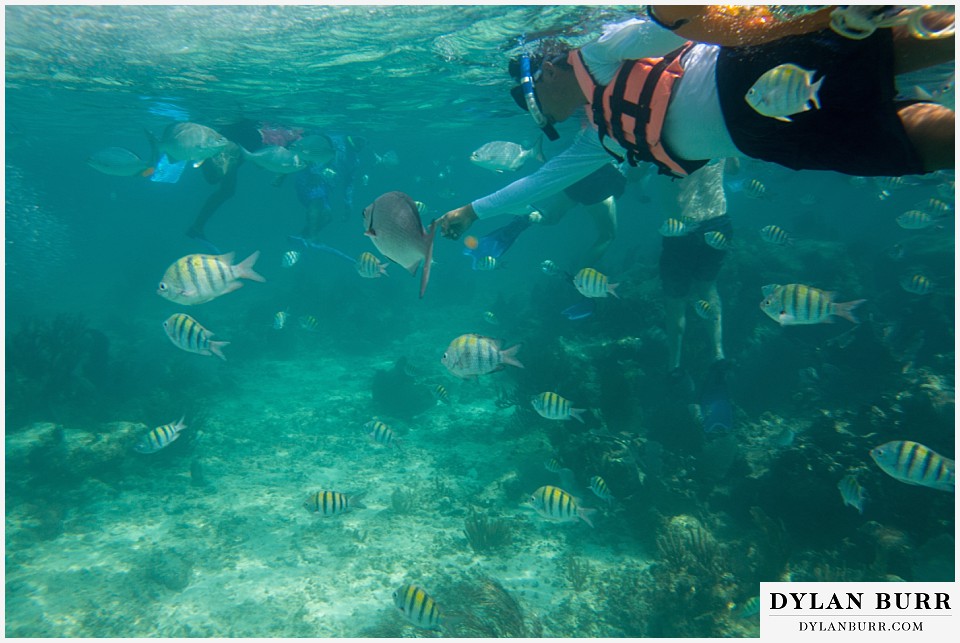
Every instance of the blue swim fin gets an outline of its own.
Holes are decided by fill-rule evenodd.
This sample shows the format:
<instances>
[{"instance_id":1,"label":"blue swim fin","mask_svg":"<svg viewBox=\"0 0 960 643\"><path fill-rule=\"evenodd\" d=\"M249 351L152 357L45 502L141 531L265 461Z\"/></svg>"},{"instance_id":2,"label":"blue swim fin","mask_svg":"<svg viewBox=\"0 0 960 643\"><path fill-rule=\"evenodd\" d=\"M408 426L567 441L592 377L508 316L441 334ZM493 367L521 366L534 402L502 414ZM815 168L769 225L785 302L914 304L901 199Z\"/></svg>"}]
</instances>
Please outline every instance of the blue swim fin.
<instances>
[{"instance_id":1,"label":"blue swim fin","mask_svg":"<svg viewBox=\"0 0 960 643\"><path fill-rule=\"evenodd\" d=\"M464 249L464 254L472 257L476 260L488 256L498 258L506 252L524 230L531 225L528 215L514 216L511 222L493 231L479 239L475 249Z\"/></svg>"},{"instance_id":2,"label":"blue swim fin","mask_svg":"<svg viewBox=\"0 0 960 643\"><path fill-rule=\"evenodd\" d=\"M156 182L169 183L174 184L178 182L187 164L186 160L175 163L171 163L165 152L159 158L156 163L153 174L150 175L150 180Z\"/></svg>"},{"instance_id":3,"label":"blue swim fin","mask_svg":"<svg viewBox=\"0 0 960 643\"><path fill-rule=\"evenodd\" d=\"M727 378L729 374L729 366L725 360L718 360L710 366L701 386L699 400L703 430L708 433L726 433L732 429L734 422L733 407L730 400L727 382Z\"/></svg>"},{"instance_id":4,"label":"blue swim fin","mask_svg":"<svg viewBox=\"0 0 960 643\"><path fill-rule=\"evenodd\" d=\"M595 303L593 299L589 299L570 306L562 311L561 314L565 316L570 320L576 320L585 318L593 314L595 310Z\"/></svg>"}]
</instances>

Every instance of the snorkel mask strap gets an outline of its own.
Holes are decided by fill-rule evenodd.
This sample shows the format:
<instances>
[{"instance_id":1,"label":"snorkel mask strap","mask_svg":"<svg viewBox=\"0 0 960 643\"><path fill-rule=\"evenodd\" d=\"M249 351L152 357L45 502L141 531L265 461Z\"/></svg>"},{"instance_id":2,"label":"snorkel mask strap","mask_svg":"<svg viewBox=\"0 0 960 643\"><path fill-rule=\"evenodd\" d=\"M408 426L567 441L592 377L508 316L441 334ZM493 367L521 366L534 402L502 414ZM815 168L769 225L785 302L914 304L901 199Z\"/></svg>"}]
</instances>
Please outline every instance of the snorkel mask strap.
<instances>
[{"instance_id":1,"label":"snorkel mask strap","mask_svg":"<svg viewBox=\"0 0 960 643\"><path fill-rule=\"evenodd\" d=\"M520 60L520 82L525 102L527 109L537 126L542 130L549 140L553 141L559 139L559 134L540 109L539 103L537 100L534 88L534 79L531 70L531 64L529 54L524 46ZM519 42L523 46L523 39Z\"/></svg>"}]
</instances>

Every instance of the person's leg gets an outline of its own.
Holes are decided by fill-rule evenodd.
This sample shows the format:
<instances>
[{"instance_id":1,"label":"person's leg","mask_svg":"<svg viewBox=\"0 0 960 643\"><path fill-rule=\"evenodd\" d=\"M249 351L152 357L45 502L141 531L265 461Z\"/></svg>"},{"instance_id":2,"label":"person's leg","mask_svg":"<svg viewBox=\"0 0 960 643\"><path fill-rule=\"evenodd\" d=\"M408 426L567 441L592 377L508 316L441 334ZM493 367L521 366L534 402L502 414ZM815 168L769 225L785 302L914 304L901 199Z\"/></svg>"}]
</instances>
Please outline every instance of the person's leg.
<instances>
[{"instance_id":1,"label":"person's leg","mask_svg":"<svg viewBox=\"0 0 960 643\"><path fill-rule=\"evenodd\" d=\"M710 325L712 348L713 346L714 360L718 361L725 359L722 338L722 303L714 280L709 282L698 282L697 289L703 299L707 301L710 305L712 316L705 321Z\"/></svg>"},{"instance_id":2,"label":"person's leg","mask_svg":"<svg viewBox=\"0 0 960 643\"><path fill-rule=\"evenodd\" d=\"M930 172L943 169L953 169L955 165L955 113L947 107L933 103L916 103L900 108L898 114L910 141L923 162L924 170Z\"/></svg>"},{"instance_id":3,"label":"person's leg","mask_svg":"<svg viewBox=\"0 0 960 643\"><path fill-rule=\"evenodd\" d=\"M616 237L617 229L617 207L615 199L611 196L599 203L586 207L594 222L597 232L597 238L584 257L584 266L595 266L600 260Z\"/></svg>"},{"instance_id":4,"label":"person's leg","mask_svg":"<svg viewBox=\"0 0 960 643\"><path fill-rule=\"evenodd\" d=\"M682 298L667 297L665 301L665 328L668 340L669 360L669 370L673 372L680 368L682 342L685 329L685 319L686 300Z\"/></svg>"},{"instance_id":5,"label":"person's leg","mask_svg":"<svg viewBox=\"0 0 960 643\"><path fill-rule=\"evenodd\" d=\"M218 187L205 201L192 224L188 230L187 235L194 238L205 239L205 225L217 210L227 201L234 196L236 191L239 162L233 160L227 162L222 168L222 173L218 170L207 170L207 164L203 164L204 175L208 182L218 183Z\"/></svg>"}]
</instances>

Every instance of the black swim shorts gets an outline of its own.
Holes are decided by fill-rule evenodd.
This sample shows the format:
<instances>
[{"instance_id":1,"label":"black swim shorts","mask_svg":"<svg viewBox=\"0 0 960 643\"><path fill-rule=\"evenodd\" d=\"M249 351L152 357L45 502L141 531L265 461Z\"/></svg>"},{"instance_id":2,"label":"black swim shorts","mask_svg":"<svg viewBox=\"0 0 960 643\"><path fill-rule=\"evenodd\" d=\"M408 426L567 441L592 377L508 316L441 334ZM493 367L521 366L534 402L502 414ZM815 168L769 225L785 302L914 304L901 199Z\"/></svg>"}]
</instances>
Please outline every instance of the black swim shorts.
<instances>
[{"instance_id":1,"label":"black swim shorts","mask_svg":"<svg viewBox=\"0 0 960 643\"><path fill-rule=\"evenodd\" d=\"M572 200L582 205L592 205L600 202L611 196L617 199L621 197L625 190L626 184L626 178L611 162L565 189L564 193Z\"/></svg>"},{"instance_id":2,"label":"black swim shorts","mask_svg":"<svg viewBox=\"0 0 960 643\"><path fill-rule=\"evenodd\" d=\"M732 241L733 233L732 223L729 216L723 215L693 225L693 229L684 236L676 237L664 237L659 264L663 292L667 297L680 298L687 296L694 281L703 282L715 281L721 267L725 252L714 248L706 243L704 234L711 231L723 232L728 241Z\"/></svg>"},{"instance_id":3,"label":"black swim shorts","mask_svg":"<svg viewBox=\"0 0 960 643\"><path fill-rule=\"evenodd\" d=\"M716 80L720 103L727 128L734 143L746 155L794 169L830 170L857 176L895 176L924 173L922 161L909 140L896 110L903 105L895 102L893 37L889 29L880 29L864 40L848 39L829 30L784 38L773 42L751 47L721 47L717 61ZM786 62L814 71L813 82L825 78L819 90L820 109L815 108L790 116L792 123L758 114L745 100L746 93L763 73Z\"/></svg>"}]
</instances>

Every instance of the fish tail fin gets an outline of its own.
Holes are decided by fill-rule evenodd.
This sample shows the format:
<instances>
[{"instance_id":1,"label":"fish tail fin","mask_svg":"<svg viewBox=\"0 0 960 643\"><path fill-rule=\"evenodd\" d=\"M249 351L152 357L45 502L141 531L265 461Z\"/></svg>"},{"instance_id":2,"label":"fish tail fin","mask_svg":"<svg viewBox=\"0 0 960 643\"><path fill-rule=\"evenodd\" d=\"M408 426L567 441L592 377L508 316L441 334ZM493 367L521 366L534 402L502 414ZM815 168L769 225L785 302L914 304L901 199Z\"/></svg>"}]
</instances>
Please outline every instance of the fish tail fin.
<instances>
[{"instance_id":1,"label":"fish tail fin","mask_svg":"<svg viewBox=\"0 0 960 643\"><path fill-rule=\"evenodd\" d=\"M175 426L177 429L179 431L184 429L188 427L184 423L185 417L185 413L176 424Z\"/></svg>"},{"instance_id":2,"label":"fish tail fin","mask_svg":"<svg viewBox=\"0 0 960 643\"><path fill-rule=\"evenodd\" d=\"M609 283L607 287L607 291L608 293L616 298L620 298L616 291L615 292L616 287L620 285L619 282L617 283Z\"/></svg>"},{"instance_id":3,"label":"fish tail fin","mask_svg":"<svg viewBox=\"0 0 960 643\"><path fill-rule=\"evenodd\" d=\"M389 276L387 272L388 264L384 263L379 263L379 274L381 274L385 276Z\"/></svg>"},{"instance_id":4,"label":"fish tail fin","mask_svg":"<svg viewBox=\"0 0 960 643\"><path fill-rule=\"evenodd\" d=\"M585 424L585 420L583 419L582 415L587 409L574 408L570 408L570 416L581 422Z\"/></svg>"},{"instance_id":5,"label":"fish tail fin","mask_svg":"<svg viewBox=\"0 0 960 643\"><path fill-rule=\"evenodd\" d=\"M811 91L810 100L813 104L815 108L820 109L821 107L819 98L818 93L824 80L825 80L826 76L823 76L811 86Z\"/></svg>"},{"instance_id":6,"label":"fish tail fin","mask_svg":"<svg viewBox=\"0 0 960 643\"><path fill-rule=\"evenodd\" d=\"M244 278L260 282L264 282L267 280L252 269L260 255L260 251L258 250L253 253L236 266L238 276Z\"/></svg>"},{"instance_id":7,"label":"fish tail fin","mask_svg":"<svg viewBox=\"0 0 960 643\"><path fill-rule=\"evenodd\" d=\"M596 513L597 509L580 507L577 510L577 515L593 529L594 525L590 517L592 514Z\"/></svg>"},{"instance_id":8,"label":"fish tail fin","mask_svg":"<svg viewBox=\"0 0 960 643\"><path fill-rule=\"evenodd\" d=\"M230 344L232 342L226 341L210 341L209 346L210 351L215 355L222 359L222 360L227 361L226 358L221 349L225 346Z\"/></svg>"},{"instance_id":9,"label":"fish tail fin","mask_svg":"<svg viewBox=\"0 0 960 643\"><path fill-rule=\"evenodd\" d=\"M502 363L511 365L520 368L524 368L523 364L515 357L517 353L522 346L521 343L500 352Z\"/></svg>"},{"instance_id":10,"label":"fish tail fin","mask_svg":"<svg viewBox=\"0 0 960 643\"><path fill-rule=\"evenodd\" d=\"M852 301L837 303L835 304L834 313L835 314L856 324L860 323L859 319L852 313L854 309L866 301L866 298Z\"/></svg>"},{"instance_id":11,"label":"fish tail fin","mask_svg":"<svg viewBox=\"0 0 960 643\"><path fill-rule=\"evenodd\" d=\"M429 280L431 267L434 242L438 220L434 220L430 225L428 234L426 235L427 245L423 268L422 270L419 296L422 300Z\"/></svg>"},{"instance_id":12,"label":"fish tail fin","mask_svg":"<svg viewBox=\"0 0 960 643\"><path fill-rule=\"evenodd\" d=\"M348 497L351 508L367 508L363 502L363 498L366 494L366 492L359 492L361 493L351 494Z\"/></svg>"}]
</instances>

